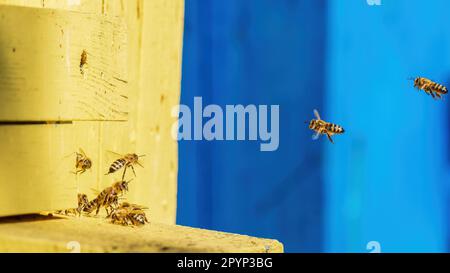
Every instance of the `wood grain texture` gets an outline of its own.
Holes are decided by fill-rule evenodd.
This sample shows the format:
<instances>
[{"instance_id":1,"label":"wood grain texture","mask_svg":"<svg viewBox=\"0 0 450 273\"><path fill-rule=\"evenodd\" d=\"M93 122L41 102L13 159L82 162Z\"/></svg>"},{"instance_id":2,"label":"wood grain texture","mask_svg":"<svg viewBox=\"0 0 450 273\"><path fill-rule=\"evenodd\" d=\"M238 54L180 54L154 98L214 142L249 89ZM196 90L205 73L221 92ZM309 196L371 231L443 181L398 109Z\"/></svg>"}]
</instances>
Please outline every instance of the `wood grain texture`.
<instances>
[{"instance_id":1,"label":"wood grain texture","mask_svg":"<svg viewBox=\"0 0 450 273\"><path fill-rule=\"evenodd\" d=\"M136 167L137 176L130 186L130 191L127 197L129 201L151 207L153 221L174 225L176 217L177 191L177 142L171 138L170 130L175 119L171 117L170 109L179 103L180 96L182 40L184 15L184 0L154 0L150 1L136 0L83 0L79 1L39 0L0 0L0 4L8 5L8 7L23 6L38 8L42 11L54 11L58 13L79 14L96 18L120 18L126 26L126 50L126 63L123 68L127 78L126 90L128 109L127 121L122 122L95 120L78 120L73 122L68 139L54 139L53 145L64 146L69 153L74 152L81 147L93 159L93 169L76 178L72 176L61 176L61 179L67 179L77 188L67 193L70 206L74 206L77 192L87 193L90 198L94 197L92 189L101 190L121 178L120 173L109 176L104 175L117 156L108 152L147 154L142 160L144 168ZM21 213L35 213L41 211L41 206L32 206L37 196L29 197L27 210L15 210L14 206L10 206L6 215ZM89 70L87 76L88 80L99 68L92 68L90 49L87 49ZM0 190L6 194L9 190L5 182L0 181ZM43 205L46 209L64 209L59 202L50 207ZM65 172L73 169L73 157L64 168ZM28 177L25 172L35 172L32 168L24 170L24 177ZM45 106L32 106L41 111ZM35 168L42 168L46 164L37 164ZM133 174L129 170L127 178L133 178ZM84 78L80 75L76 75L83 84ZM53 198L47 194L39 198ZM74 69L74 73L80 73L79 69ZM24 184L30 183L26 180L20 181ZM52 186L49 181L45 186ZM30 141L24 138L22 142ZM68 191L61 188L61 192ZM80 46L76 51L82 50ZM45 156L53 156L46 153Z\"/></svg>"},{"instance_id":2,"label":"wood grain texture","mask_svg":"<svg viewBox=\"0 0 450 273\"><path fill-rule=\"evenodd\" d=\"M72 11L7 6L1 5L0 10L0 74L0 100L2 104L0 111L0 121L37 121L86 120L127 120L127 68L126 64L127 44L126 25L120 17L98 15ZM83 52L86 52L86 64L80 67Z\"/></svg>"},{"instance_id":3,"label":"wood grain texture","mask_svg":"<svg viewBox=\"0 0 450 273\"><path fill-rule=\"evenodd\" d=\"M109 252L120 253L129 252L133 253L142 252L151 252L182 253L186 252L227 253L276 253L283 252L283 245L276 240L264 239L240 235L165 224L151 223L139 228L124 227L111 224L105 219L83 217L79 218L66 218L29 216L20 218L0 219L0 252L70 252L67 247L68 243L74 241L79 242L81 252L89 252L100 253Z\"/></svg>"},{"instance_id":4,"label":"wood grain texture","mask_svg":"<svg viewBox=\"0 0 450 273\"><path fill-rule=\"evenodd\" d=\"M171 127L177 120L171 116L171 109L180 103L181 72L184 10L184 1L162 1L145 1L142 8L143 16L142 45L140 80L140 89L137 108L136 149L141 153L149 155L145 158L147 166L139 172L150 179L146 189L150 194L148 200L143 195L135 195L138 202L150 202L153 208L158 208L157 212L163 217L165 223L169 223L175 220L177 198L178 151L177 142L171 137ZM163 183L167 184L163 187L159 186ZM146 104L149 100L153 104ZM173 215L171 218L166 215Z\"/></svg>"}]
</instances>

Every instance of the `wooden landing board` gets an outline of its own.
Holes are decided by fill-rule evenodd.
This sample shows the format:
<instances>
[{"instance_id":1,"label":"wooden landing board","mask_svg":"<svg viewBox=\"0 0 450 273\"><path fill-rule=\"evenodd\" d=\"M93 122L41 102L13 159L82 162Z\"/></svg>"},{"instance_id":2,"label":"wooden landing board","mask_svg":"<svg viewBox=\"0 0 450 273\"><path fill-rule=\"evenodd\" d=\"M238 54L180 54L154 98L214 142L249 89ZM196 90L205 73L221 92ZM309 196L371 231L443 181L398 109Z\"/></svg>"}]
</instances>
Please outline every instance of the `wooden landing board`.
<instances>
[{"instance_id":1,"label":"wooden landing board","mask_svg":"<svg viewBox=\"0 0 450 273\"><path fill-rule=\"evenodd\" d=\"M126 24L118 17L70 11L0 5L0 103L0 121L36 121L89 120L127 120L127 103L128 99L127 88L127 33ZM80 68L83 58L86 63Z\"/></svg>"},{"instance_id":2,"label":"wooden landing board","mask_svg":"<svg viewBox=\"0 0 450 273\"><path fill-rule=\"evenodd\" d=\"M0 219L0 252L71 252L67 247L70 242L79 242L79 252L93 252L97 253L110 252L120 253L129 252L172 252L195 252L224 253L228 252L237 253L248 253L283 252L283 245L276 240L264 239L234 234L225 233L172 225L161 224L153 222L145 226L136 228L126 227L110 224L106 219L85 217L63 218L36 216ZM151 222L151 211L149 217Z\"/></svg>"}]
</instances>

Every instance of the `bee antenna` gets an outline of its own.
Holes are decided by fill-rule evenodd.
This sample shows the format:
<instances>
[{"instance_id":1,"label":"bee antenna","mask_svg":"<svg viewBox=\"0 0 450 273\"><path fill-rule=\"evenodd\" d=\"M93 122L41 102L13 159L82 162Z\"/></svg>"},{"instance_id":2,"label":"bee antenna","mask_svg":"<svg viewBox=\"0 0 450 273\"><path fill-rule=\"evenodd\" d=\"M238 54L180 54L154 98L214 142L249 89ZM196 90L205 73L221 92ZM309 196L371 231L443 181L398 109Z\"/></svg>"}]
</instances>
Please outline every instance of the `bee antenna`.
<instances>
[{"instance_id":1,"label":"bee antenna","mask_svg":"<svg viewBox=\"0 0 450 273\"><path fill-rule=\"evenodd\" d=\"M145 155L140 155L137 157L145 157L147 155L143 154Z\"/></svg>"}]
</instances>

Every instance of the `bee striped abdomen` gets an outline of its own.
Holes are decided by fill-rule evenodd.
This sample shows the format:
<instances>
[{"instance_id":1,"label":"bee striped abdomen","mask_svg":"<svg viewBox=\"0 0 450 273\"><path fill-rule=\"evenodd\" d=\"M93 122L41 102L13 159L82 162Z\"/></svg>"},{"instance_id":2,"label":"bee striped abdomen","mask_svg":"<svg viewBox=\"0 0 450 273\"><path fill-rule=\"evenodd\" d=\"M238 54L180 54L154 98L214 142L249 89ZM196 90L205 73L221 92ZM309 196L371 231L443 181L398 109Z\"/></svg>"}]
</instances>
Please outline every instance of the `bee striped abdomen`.
<instances>
[{"instance_id":1,"label":"bee striped abdomen","mask_svg":"<svg viewBox=\"0 0 450 273\"><path fill-rule=\"evenodd\" d=\"M102 205L106 196L106 191L103 191L94 199L84 205L83 210L85 212L89 214L96 210L98 211L99 209Z\"/></svg>"},{"instance_id":2,"label":"bee striped abdomen","mask_svg":"<svg viewBox=\"0 0 450 273\"><path fill-rule=\"evenodd\" d=\"M443 85L432 81L426 78L420 77L419 77L414 80L414 86L419 89L424 91L429 95L430 95L434 98L436 97L441 99L442 95L449 93L448 92L447 88Z\"/></svg>"},{"instance_id":3,"label":"bee striped abdomen","mask_svg":"<svg viewBox=\"0 0 450 273\"><path fill-rule=\"evenodd\" d=\"M83 209L84 212L91 213L97 208L98 204L98 198L96 198L94 199L85 205Z\"/></svg>"},{"instance_id":4,"label":"bee striped abdomen","mask_svg":"<svg viewBox=\"0 0 450 273\"><path fill-rule=\"evenodd\" d=\"M122 158L121 158L112 163L109 169L109 174L113 173L117 171L126 165L127 162L128 161Z\"/></svg>"},{"instance_id":5,"label":"bee striped abdomen","mask_svg":"<svg viewBox=\"0 0 450 273\"><path fill-rule=\"evenodd\" d=\"M439 93L444 94L448 93L448 91L446 87L442 85L437 83L433 83L432 88L433 91Z\"/></svg>"},{"instance_id":6,"label":"bee striped abdomen","mask_svg":"<svg viewBox=\"0 0 450 273\"><path fill-rule=\"evenodd\" d=\"M340 134L344 133L344 129L340 126L332 123L328 123L326 127L327 131L328 131L335 134Z\"/></svg>"}]
</instances>

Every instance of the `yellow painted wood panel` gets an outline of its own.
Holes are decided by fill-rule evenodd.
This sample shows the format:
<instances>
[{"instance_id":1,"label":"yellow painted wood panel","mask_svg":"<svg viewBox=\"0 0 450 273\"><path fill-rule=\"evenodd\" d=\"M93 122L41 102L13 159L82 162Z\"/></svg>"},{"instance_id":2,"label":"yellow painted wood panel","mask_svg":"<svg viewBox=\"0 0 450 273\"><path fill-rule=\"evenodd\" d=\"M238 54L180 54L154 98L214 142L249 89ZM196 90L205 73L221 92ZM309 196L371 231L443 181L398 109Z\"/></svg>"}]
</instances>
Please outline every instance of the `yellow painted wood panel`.
<instances>
[{"instance_id":1,"label":"yellow painted wood panel","mask_svg":"<svg viewBox=\"0 0 450 273\"><path fill-rule=\"evenodd\" d=\"M171 137L171 127L177 120L171 116L171 108L179 104L180 98L182 51L184 11L184 2L180 0L165 1L158 0L156 1L145 1L141 8L143 15L142 34L142 44L140 82L137 117L137 150L149 156L145 159L148 164L141 172L145 177L149 177L150 181L147 185L152 206L163 217L165 224L175 221L177 194L178 154L177 142ZM136 199L141 202L145 201L146 196L140 195ZM164 215L173 215L173 217L168 217ZM147 104L150 100L153 104Z\"/></svg>"},{"instance_id":2,"label":"yellow painted wood panel","mask_svg":"<svg viewBox=\"0 0 450 273\"><path fill-rule=\"evenodd\" d=\"M0 111L0 121L37 121L86 120L126 120L128 95L127 86L127 42L126 25L121 17L97 15L93 14L60 10L30 8L0 5L0 81L0 100L2 104ZM80 67L84 51L86 64Z\"/></svg>"},{"instance_id":3,"label":"yellow painted wood panel","mask_svg":"<svg viewBox=\"0 0 450 273\"><path fill-rule=\"evenodd\" d=\"M69 172L74 170L75 155L71 155L75 150L75 139L72 125L45 125L13 126L0 126L0 149L3 153L0 157L0 171L1 175L0 186L0 216L4 216L31 213L58 208L65 208L76 206L76 196L77 188L75 175Z\"/></svg>"},{"instance_id":4,"label":"yellow painted wood panel","mask_svg":"<svg viewBox=\"0 0 450 273\"><path fill-rule=\"evenodd\" d=\"M33 216L35 217L0 219L0 252L71 252L67 247L69 242L78 242L80 247L79 251L100 253L109 252L121 253L126 252L207 252L222 253L226 252L237 253L276 253L283 252L283 245L276 240L264 239L240 235L165 224L151 223L139 228L124 227L110 224L106 220L97 218L69 218L65 219L52 217L43 217ZM151 211L149 220L152 221Z\"/></svg>"},{"instance_id":5,"label":"yellow painted wood panel","mask_svg":"<svg viewBox=\"0 0 450 273\"><path fill-rule=\"evenodd\" d=\"M127 60L125 68L128 80L127 89L128 114L126 122L92 121L73 121L73 133L74 139L70 149L74 151L80 147L93 159L94 165L92 169L78 178L75 182L78 191L93 197L92 189L101 190L121 178L120 173L109 176L104 176L109 166L117 157L109 152L147 154L142 160L144 168L136 167L137 176L130 186L130 192L126 196L129 201L151 207L152 220L173 225L176 218L178 161L177 156L177 142L171 138L170 131L173 121L170 111L173 105L179 104L180 92L182 39L184 15L184 2L180 0L154 0L150 1L136 0L81 0L78 5L68 4L75 2L52 0L43 1L39 0L22 1L18 0L0 0L0 4L32 6L44 10L53 9L92 14L98 16L121 17L127 26ZM132 178L133 174L130 169L126 178ZM62 209L58 206L51 209Z\"/></svg>"}]
</instances>

